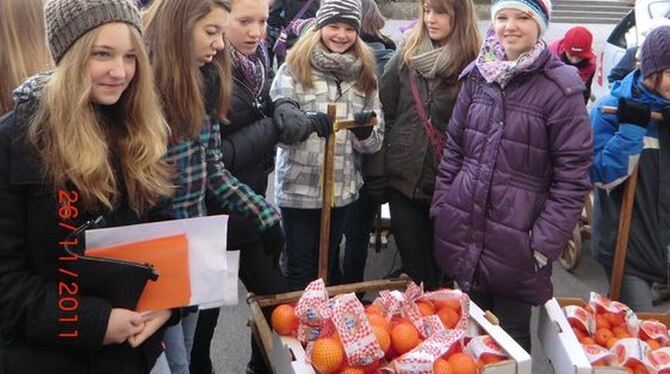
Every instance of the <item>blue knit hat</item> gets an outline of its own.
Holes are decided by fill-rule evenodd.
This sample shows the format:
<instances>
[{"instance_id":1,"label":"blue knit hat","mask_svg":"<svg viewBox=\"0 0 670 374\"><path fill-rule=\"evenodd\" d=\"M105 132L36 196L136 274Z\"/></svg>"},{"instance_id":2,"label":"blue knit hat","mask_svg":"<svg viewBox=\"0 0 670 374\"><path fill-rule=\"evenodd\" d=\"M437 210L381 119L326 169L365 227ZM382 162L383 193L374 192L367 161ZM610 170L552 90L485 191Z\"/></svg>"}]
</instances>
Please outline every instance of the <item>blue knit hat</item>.
<instances>
[{"instance_id":1,"label":"blue knit hat","mask_svg":"<svg viewBox=\"0 0 670 374\"><path fill-rule=\"evenodd\" d=\"M551 16L552 8L551 0L493 0L491 11L492 21L495 21L496 13L502 9L509 8L516 9L528 13L536 22L540 28L540 32L542 35L546 31Z\"/></svg>"}]
</instances>

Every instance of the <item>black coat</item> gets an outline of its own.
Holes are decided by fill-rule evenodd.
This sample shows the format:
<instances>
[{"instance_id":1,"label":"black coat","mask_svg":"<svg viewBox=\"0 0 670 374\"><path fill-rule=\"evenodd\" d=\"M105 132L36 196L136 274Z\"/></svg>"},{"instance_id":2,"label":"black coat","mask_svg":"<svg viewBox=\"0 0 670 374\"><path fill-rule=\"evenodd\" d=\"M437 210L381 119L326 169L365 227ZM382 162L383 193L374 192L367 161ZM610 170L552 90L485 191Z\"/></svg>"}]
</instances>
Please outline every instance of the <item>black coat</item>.
<instances>
[{"instance_id":1,"label":"black coat","mask_svg":"<svg viewBox=\"0 0 670 374\"><path fill-rule=\"evenodd\" d=\"M161 351L162 330L156 333L137 349L133 349L127 344L102 345L112 307L108 301L77 293L72 283L77 279L58 270L64 268L64 261L58 258L67 255L60 243L71 231L59 223L76 226L103 213L108 226L146 222L149 217L138 217L128 206L126 199L122 198L116 209L110 212L79 210L78 217L67 219L68 209L59 211L65 200L73 198L71 191L60 194L42 178L42 167L33 149L25 140L28 119L37 104L33 101L16 105L16 109L0 119L0 330L2 337L0 344L0 373L14 374L53 373L148 373ZM59 337L59 333L67 333L78 330L78 338ZM73 312L63 311L72 307L70 296L75 296L78 305ZM76 315L78 322L65 322Z\"/></svg>"}]
</instances>

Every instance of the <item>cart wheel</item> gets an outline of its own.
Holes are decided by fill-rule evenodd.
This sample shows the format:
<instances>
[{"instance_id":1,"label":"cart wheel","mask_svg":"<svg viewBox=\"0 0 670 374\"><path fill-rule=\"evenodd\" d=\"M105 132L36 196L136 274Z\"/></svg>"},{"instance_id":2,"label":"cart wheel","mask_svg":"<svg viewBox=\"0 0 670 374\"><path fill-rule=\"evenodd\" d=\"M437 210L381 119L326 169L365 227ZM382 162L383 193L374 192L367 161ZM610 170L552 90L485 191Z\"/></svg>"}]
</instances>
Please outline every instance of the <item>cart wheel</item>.
<instances>
[{"instance_id":1,"label":"cart wheel","mask_svg":"<svg viewBox=\"0 0 670 374\"><path fill-rule=\"evenodd\" d=\"M572 238L568 242L561 255L558 260L562 267L568 271L573 271L578 265L581 258L582 245L581 230L579 223L573 231Z\"/></svg>"}]
</instances>

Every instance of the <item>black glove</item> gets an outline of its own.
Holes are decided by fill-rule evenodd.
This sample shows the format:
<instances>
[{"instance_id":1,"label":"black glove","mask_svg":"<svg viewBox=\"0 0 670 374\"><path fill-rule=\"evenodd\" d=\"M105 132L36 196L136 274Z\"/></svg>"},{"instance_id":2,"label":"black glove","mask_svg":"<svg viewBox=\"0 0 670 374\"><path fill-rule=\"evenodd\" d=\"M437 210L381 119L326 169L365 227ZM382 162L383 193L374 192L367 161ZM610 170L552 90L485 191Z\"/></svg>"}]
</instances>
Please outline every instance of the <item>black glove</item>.
<instances>
[{"instance_id":1,"label":"black glove","mask_svg":"<svg viewBox=\"0 0 670 374\"><path fill-rule=\"evenodd\" d=\"M313 130L312 120L306 116L304 112L300 110L298 103L292 100L286 99L280 99L275 102L274 120L280 134L279 137L280 142L290 145L306 140Z\"/></svg>"},{"instance_id":2,"label":"black glove","mask_svg":"<svg viewBox=\"0 0 670 374\"><path fill-rule=\"evenodd\" d=\"M645 128L648 126L651 115L651 111L648 105L624 98L619 98L617 113L619 123L626 123L636 125Z\"/></svg>"},{"instance_id":3,"label":"black glove","mask_svg":"<svg viewBox=\"0 0 670 374\"><path fill-rule=\"evenodd\" d=\"M269 256L272 256L272 262L275 267L278 267L280 255L284 248L284 235L280 224L278 223L261 233L261 240L263 248L264 253Z\"/></svg>"},{"instance_id":4,"label":"black glove","mask_svg":"<svg viewBox=\"0 0 670 374\"><path fill-rule=\"evenodd\" d=\"M670 105L668 105L663 108L661 112L663 115L663 119L662 123L666 125L670 125Z\"/></svg>"},{"instance_id":5,"label":"black glove","mask_svg":"<svg viewBox=\"0 0 670 374\"><path fill-rule=\"evenodd\" d=\"M376 176L372 177L365 177L365 187L367 190L367 192L371 199L380 204L387 203L388 199L386 192L388 185L388 179L384 176Z\"/></svg>"},{"instance_id":6,"label":"black glove","mask_svg":"<svg viewBox=\"0 0 670 374\"><path fill-rule=\"evenodd\" d=\"M358 140L365 140L371 135L373 128L372 126L364 126L369 123L371 119L376 117L376 112L372 111L363 112L355 113L354 118L355 122L362 127L352 128L349 130L355 135Z\"/></svg>"},{"instance_id":7,"label":"black glove","mask_svg":"<svg viewBox=\"0 0 670 374\"><path fill-rule=\"evenodd\" d=\"M306 114L311 121L313 128L314 132L316 132L319 137L326 138L333 132L332 123L330 117L326 114L322 112L306 112Z\"/></svg>"}]
</instances>

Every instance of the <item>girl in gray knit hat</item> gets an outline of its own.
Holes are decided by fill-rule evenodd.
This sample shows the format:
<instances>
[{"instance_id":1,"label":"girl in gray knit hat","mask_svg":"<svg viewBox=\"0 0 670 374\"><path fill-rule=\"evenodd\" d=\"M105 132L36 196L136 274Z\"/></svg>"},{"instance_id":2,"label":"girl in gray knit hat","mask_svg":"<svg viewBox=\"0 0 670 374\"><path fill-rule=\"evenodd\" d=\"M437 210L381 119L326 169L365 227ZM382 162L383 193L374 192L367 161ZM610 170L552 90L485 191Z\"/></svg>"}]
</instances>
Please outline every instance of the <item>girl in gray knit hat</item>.
<instances>
[{"instance_id":1,"label":"girl in gray knit hat","mask_svg":"<svg viewBox=\"0 0 670 374\"><path fill-rule=\"evenodd\" d=\"M361 20L361 6L359 0L324 0L318 12L315 24L302 35L278 70L269 93L275 103L275 119L282 132L276 161L275 190L277 202L282 211L282 221L287 241L287 274L290 286L295 289L302 289L317 276L320 218L322 203L321 194L323 154L325 143L324 137L336 136L334 208L332 212L329 263L329 284L341 282L341 271L338 264L338 252L348 208L357 198L363 182L361 172L361 154L377 152L381 147L383 127L361 127L332 134L332 125L326 113L328 104L337 104L339 119L356 119L361 123L367 123L373 111L381 118L375 74L375 61L371 52L359 36Z\"/></svg>"},{"instance_id":2,"label":"girl in gray knit hat","mask_svg":"<svg viewBox=\"0 0 670 374\"><path fill-rule=\"evenodd\" d=\"M139 14L129 0L50 0L45 7L46 26L50 48L56 64L55 70L28 79L14 93L15 109L0 120L0 295L0 372L10 373L149 373L161 352L162 328L172 315L167 309L146 316L125 308L128 304L112 298L104 287L91 287L91 273L79 272L81 262L64 250L65 245L78 245L80 237L69 238L75 228L101 215L111 227L168 218L156 207L173 193L166 160L168 130L154 90L153 76L141 34L142 30ZM96 269L110 269L107 261ZM118 286L116 279L110 287Z\"/></svg>"},{"instance_id":3,"label":"girl in gray knit hat","mask_svg":"<svg viewBox=\"0 0 670 374\"><path fill-rule=\"evenodd\" d=\"M636 312L667 311L668 305L654 308L653 304L662 300L654 300L653 290L667 290L670 270L668 259L670 252L670 223L668 212L670 204L670 190L667 186L670 136L670 26L659 26L648 34L641 48L640 68L629 73L623 80L615 82L610 94L597 102L591 113L592 125L595 137L594 147L595 157L591 175L596 186L593 210L592 252L611 276L616 237L625 182L635 168L639 168L621 291L621 300ZM618 107L617 114L604 114L601 109L606 106ZM651 118L651 111L662 113L664 118L660 120Z\"/></svg>"}]
</instances>

